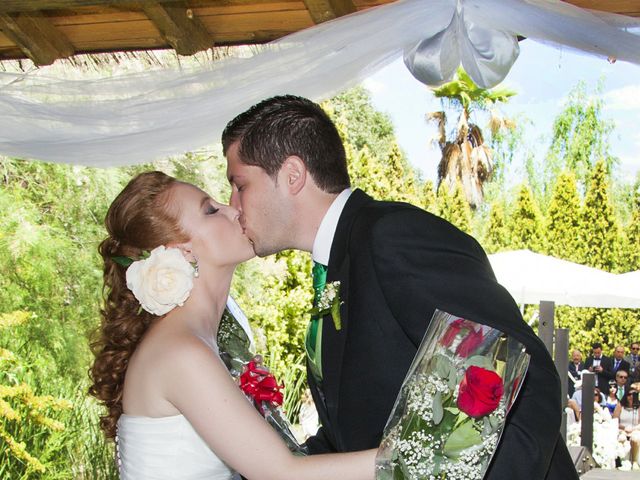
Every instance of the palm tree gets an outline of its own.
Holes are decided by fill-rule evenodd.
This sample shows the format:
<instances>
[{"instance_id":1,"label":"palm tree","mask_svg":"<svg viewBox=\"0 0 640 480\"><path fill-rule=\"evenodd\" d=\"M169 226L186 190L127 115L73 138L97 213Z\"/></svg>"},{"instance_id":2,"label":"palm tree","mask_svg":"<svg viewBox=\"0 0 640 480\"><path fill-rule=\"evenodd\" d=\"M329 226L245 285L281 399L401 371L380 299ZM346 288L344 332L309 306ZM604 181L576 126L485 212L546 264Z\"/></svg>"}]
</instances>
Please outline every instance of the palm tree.
<instances>
[{"instance_id":1,"label":"palm tree","mask_svg":"<svg viewBox=\"0 0 640 480\"><path fill-rule=\"evenodd\" d=\"M459 69L454 80L432 90L436 97L448 100L451 106L460 110L457 126L453 133L453 141L448 141L446 131L446 115L444 111L432 112L426 115L427 121L436 121L439 131L437 142L443 155L438 167L438 187L445 181L450 191L454 191L457 181L461 182L466 199L473 209L483 202L483 184L490 178L493 168L491 149L484 144L484 139L480 127L469 122L470 114L474 109L485 110L499 102L505 102L516 93L506 89L483 89L477 86L461 67ZM492 130L512 126L509 120L500 117L492 111L490 126Z\"/></svg>"}]
</instances>

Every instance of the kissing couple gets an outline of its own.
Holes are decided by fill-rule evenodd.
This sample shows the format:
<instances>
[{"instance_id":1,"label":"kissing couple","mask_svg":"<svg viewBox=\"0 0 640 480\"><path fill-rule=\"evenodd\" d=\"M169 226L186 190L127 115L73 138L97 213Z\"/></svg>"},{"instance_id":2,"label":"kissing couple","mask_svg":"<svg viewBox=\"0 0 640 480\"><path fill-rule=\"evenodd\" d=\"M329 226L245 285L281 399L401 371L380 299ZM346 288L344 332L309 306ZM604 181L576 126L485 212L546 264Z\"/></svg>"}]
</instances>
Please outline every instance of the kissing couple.
<instances>
[{"instance_id":1,"label":"kissing couple","mask_svg":"<svg viewBox=\"0 0 640 480\"><path fill-rule=\"evenodd\" d=\"M104 262L105 297L100 338L96 345L90 392L107 407L100 424L107 437L115 439L121 480L210 479L288 480L375 479L375 457L387 419L434 311L438 309L499 329L523 344L532 359L522 389L507 419L504 432L485 478L493 480L578 479L561 433L560 380L547 349L522 318L516 303L497 282L482 247L472 238L444 220L409 204L374 200L361 190L351 190L344 147L335 125L318 105L301 97L278 96L263 101L231 120L221 136L232 191L229 206L217 201L198 188L158 172L143 173L132 179L110 206L105 222L108 236L99 246ZM281 439L248 402L219 357L216 336L236 265L255 256L263 257L290 248L312 253L316 286L340 281L340 325L329 315L312 317L306 339L308 382L322 426L306 443L309 456L293 455ZM164 303L145 298L145 289L152 280L153 269L168 264L187 275L178 297ZM123 258L135 262L126 267Z\"/></svg>"}]
</instances>

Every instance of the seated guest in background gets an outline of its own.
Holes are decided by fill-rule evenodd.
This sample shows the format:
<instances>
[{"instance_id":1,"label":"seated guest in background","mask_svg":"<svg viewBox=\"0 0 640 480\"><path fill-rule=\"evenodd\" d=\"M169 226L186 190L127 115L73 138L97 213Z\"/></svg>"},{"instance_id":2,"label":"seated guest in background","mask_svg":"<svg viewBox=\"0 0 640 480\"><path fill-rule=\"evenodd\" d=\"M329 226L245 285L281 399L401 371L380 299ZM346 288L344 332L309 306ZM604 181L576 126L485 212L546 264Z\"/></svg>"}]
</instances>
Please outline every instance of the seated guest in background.
<instances>
[{"instance_id":1,"label":"seated guest in background","mask_svg":"<svg viewBox=\"0 0 640 480\"><path fill-rule=\"evenodd\" d=\"M584 363L582 360L582 353L578 350L573 350L571 354L571 360L568 366L569 378L567 379L568 383L568 396L571 398L575 391L575 382L581 379L581 373L584 368Z\"/></svg>"},{"instance_id":2,"label":"seated guest in background","mask_svg":"<svg viewBox=\"0 0 640 480\"><path fill-rule=\"evenodd\" d=\"M592 355L588 357L585 363L585 369L586 369L597 374L596 384L601 392L608 392L609 388L609 381L614 379L613 364L612 359L606 356L602 352L602 345L599 341L592 344Z\"/></svg>"},{"instance_id":3,"label":"seated guest in background","mask_svg":"<svg viewBox=\"0 0 640 480\"><path fill-rule=\"evenodd\" d=\"M617 392L618 390L615 385L611 385L608 390L608 394L605 399L604 405L609 411L612 416L616 410L620 407L620 402L617 397Z\"/></svg>"},{"instance_id":4,"label":"seated guest in background","mask_svg":"<svg viewBox=\"0 0 640 480\"><path fill-rule=\"evenodd\" d=\"M624 370L620 370L616 372L615 378L615 382L614 386L616 389L616 395L619 401L622 401L626 394L629 389L628 385L628 372Z\"/></svg>"},{"instance_id":5,"label":"seated guest in background","mask_svg":"<svg viewBox=\"0 0 640 480\"><path fill-rule=\"evenodd\" d=\"M630 354L624 358L630 364L629 373L629 383L640 381L640 342L633 342L630 346Z\"/></svg>"},{"instance_id":6,"label":"seated guest in background","mask_svg":"<svg viewBox=\"0 0 640 480\"><path fill-rule=\"evenodd\" d=\"M638 392L633 389L629 389L614 413L613 418L617 418L619 422L619 428L624 431L631 443L630 456L630 461L635 464L640 460L639 456L640 446L640 426L639 411Z\"/></svg>"},{"instance_id":7,"label":"seated guest in background","mask_svg":"<svg viewBox=\"0 0 640 480\"><path fill-rule=\"evenodd\" d=\"M582 381L580 380L575 383L575 391L571 398L568 402L571 402L570 408L574 409L574 404L580 412L582 408ZM594 389L594 401L598 406L603 405L604 401L604 398L599 389L596 386Z\"/></svg>"},{"instance_id":8,"label":"seated guest in background","mask_svg":"<svg viewBox=\"0 0 640 480\"><path fill-rule=\"evenodd\" d=\"M636 390L631 389L627 391L625 396L614 413L613 418L619 418L619 428L628 432L635 428L636 429L640 429L640 420L638 417L638 408L639 408L637 396L638 394Z\"/></svg>"},{"instance_id":9,"label":"seated guest in background","mask_svg":"<svg viewBox=\"0 0 640 480\"><path fill-rule=\"evenodd\" d=\"M625 346L617 346L614 351L613 364L613 373L623 370L628 373L630 369L630 363L624 359L625 350Z\"/></svg>"}]
</instances>

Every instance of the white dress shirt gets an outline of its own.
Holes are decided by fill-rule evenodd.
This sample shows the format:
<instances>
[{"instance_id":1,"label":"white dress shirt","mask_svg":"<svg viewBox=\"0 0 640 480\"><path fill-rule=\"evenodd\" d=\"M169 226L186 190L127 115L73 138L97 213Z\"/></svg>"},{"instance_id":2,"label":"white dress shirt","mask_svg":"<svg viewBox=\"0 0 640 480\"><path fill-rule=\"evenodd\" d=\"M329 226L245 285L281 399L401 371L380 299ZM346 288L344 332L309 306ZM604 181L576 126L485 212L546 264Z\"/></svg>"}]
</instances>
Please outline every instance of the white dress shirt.
<instances>
[{"instance_id":1,"label":"white dress shirt","mask_svg":"<svg viewBox=\"0 0 640 480\"><path fill-rule=\"evenodd\" d=\"M330 206L322 220L315 238L312 251L312 260L323 265L328 266L331 249L338 222L345 205L352 192L351 188L347 188L338 195Z\"/></svg>"}]
</instances>

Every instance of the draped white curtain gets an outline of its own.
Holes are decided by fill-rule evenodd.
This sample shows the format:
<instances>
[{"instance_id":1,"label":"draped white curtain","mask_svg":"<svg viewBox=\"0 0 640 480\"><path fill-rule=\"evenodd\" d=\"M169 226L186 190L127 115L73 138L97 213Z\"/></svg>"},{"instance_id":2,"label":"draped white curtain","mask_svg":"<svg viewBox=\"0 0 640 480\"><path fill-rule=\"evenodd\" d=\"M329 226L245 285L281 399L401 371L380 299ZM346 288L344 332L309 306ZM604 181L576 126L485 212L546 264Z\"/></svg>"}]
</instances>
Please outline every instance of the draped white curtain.
<instances>
[{"instance_id":1,"label":"draped white curtain","mask_svg":"<svg viewBox=\"0 0 640 480\"><path fill-rule=\"evenodd\" d=\"M449 80L460 62L479 86L494 86L505 77L519 53L517 35L553 44L566 46L603 57L640 64L640 22L627 17L590 12L556 0L400 0L393 3L337 19L288 36L267 45L257 53L246 58L227 58L190 70L164 69L91 80L51 79L37 71L29 74L0 73L0 154L22 158L95 166L112 166L141 163L199 148L219 141L221 131L230 119L253 104L272 95L290 93L320 100L361 81L372 73L402 55L414 76L427 84L437 84Z\"/></svg>"}]
</instances>

